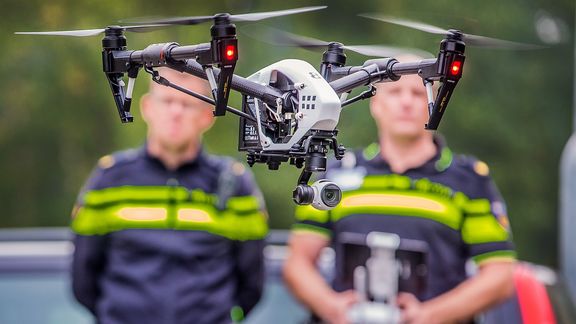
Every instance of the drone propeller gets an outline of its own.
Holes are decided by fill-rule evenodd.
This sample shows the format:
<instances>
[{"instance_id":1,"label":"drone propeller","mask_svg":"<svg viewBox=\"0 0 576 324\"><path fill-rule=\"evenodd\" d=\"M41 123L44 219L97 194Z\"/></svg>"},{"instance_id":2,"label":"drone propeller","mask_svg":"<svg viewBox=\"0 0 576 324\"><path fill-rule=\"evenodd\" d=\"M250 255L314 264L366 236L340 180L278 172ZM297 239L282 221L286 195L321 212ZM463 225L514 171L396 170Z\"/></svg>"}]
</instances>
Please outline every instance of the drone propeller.
<instances>
[{"instance_id":1,"label":"drone propeller","mask_svg":"<svg viewBox=\"0 0 576 324\"><path fill-rule=\"evenodd\" d=\"M257 38L273 45L284 46L294 46L309 50L324 51L330 44L338 45L343 49L367 56L380 57L392 57L401 54L410 53L424 57L433 57L433 55L425 51L409 48L375 45L346 45L336 42L330 42L309 37L298 35L284 31L269 27L254 27L255 31L251 31L252 28L243 28L242 31L255 38Z\"/></svg>"},{"instance_id":2,"label":"drone propeller","mask_svg":"<svg viewBox=\"0 0 576 324\"><path fill-rule=\"evenodd\" d=\"M497 49L518 49L527 50L544 48L542 46L505 40L469 34L465 34L453 29L448 30L425 23L387 16L371 14L361 14L360 16L367 18L395 24L433 34L452 35L460 33L467 45Z\"/></svg>"},{"instance_id":3,"label":"drone propeller","mask_svg":"<svg viewBox=\"0 0 576 324\"><path fill-rule=\"evenodd\" d=\"M326 8L328 6L315 6L311 7L304 7L300 8L276 11L244 14L233 15L225 13L217 14L213 16L195 16L185 17L161 18L146 20L135 19L123 20L122 23L134 23L147 25L150 24L184 25L194 25L211 21L217 18L227 18L230 22L243 21L257 21L275 17L295 14L318 10Z\"/></svg>"},{"instance_id":4,"label":"drone propeller","mask_svg":"<svg viewBox=\"0 0 576 324\"><path fill-rule=\"evenodd\" d=\"M120 29L124 31L135 32L147 32L170 26L166 24L157 24L153 25L126 26L110 26L106 28L94 29L77 30L65 31L57 31L35 32L15 32L15 34L24 35L34 35L57 36L63 36L84 37L95 36L104 33L107 28L116 29Z\"/></svg>"}]
</instances>

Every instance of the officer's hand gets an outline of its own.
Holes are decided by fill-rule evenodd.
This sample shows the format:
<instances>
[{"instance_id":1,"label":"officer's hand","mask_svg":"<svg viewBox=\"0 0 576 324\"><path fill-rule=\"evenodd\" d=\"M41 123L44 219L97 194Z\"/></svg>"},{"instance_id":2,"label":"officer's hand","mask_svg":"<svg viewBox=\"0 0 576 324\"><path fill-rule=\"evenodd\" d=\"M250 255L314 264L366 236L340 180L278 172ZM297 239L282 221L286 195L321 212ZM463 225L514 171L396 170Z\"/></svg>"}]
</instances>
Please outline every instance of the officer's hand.
<instances>
[{"instance_id":1,"label":"officer's hand","mask_svg":"<svg viewBox=\"0 0 576 324\"><path fill-rule=\"evenodd\" d=\"M407 293L400 293L397 299L398 306L401 308L402 312L401 319L401 323L406 324L428 324L441 323L436 319L434 318L426 306L417 299L414 295Z\"/></svg>"},{"instance_id":2,"label":"officer's hand","mask_svg":"<svg viewBox=\"0 0 576 324\"><path fill-rule=\"evenodd\" d=\"M349 323L347 317L348 311L352 305L358 301L358 296L356 292L352 290L348 290L340 293L333 294L331 298L329 298L325 301L324 306L319 315L325 322L333 324L345 324Z\"/></svg>"}]
</instances>

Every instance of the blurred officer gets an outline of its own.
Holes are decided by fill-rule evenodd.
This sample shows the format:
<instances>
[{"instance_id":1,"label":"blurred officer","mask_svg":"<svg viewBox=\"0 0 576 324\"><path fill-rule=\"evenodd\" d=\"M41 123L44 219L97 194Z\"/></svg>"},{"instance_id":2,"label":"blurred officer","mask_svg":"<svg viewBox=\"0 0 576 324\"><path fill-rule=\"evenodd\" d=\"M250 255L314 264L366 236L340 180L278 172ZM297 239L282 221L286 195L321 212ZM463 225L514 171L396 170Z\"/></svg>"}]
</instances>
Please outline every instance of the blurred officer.
<instances>
[{"instance_id":1,"label":"blurred officer","mask_svg":"<svg viewBox=\"0 0 576 324\"><path fill-rule=\"evenodd\" d=\"M226 323L239 320L255 306L261 296L263 285L263 239L267 232L266 215L261 195L250 173L239 163L227 158L208 155L201 147L202 134L211 127L213 120L211 107L193 97L152 82L149 93L141 99L141 114L148 127L147 142L143 147L103 157L81 192L73 216L72 228L76 234L72 276L74 293L77 299L95 315L99 323ZM167 69L161 69L161 74L172 82L200 93L209 93L204 80Z\"/></svg>"},{"instance_id":2,"label":"blurred officer","mask_svg":"<svg viewBox=\"0 0 576 324\"><path fill-rule=\"evenodd\" d=\"M379 131L378 144L371 145L362 152L348 154L343 160L328 168L326 177L341 185L344 191L342 201L333 211L319 211L307 206L297 209L297 220L289 244L291 251L284 269L285 278L293 293L319 317L329 323L346 323L346 312L357 300L356 293L342 283L341 259L336 248L336 275L331 288L316 269L316 262L323 248L330 245L337 246L339 234L346 232L366 234L373 231L394 233L405 239L419 240L428 243L428 288L421 297L401 292L397 301L402 310L402 323L419 324L448 323L471 319L474 315L513 294L513 281L512 277L515 254L510 238L504 203L488 174L487 164L473 158L454 155L439 137L423 128L428 119L426 91L419 76L403 76L399 81L378 84L377 94L371 100L370 109ZM466 279L465 263L472 258L479 267L478 275ZM408 61L419 60L411 57Z\"/></svg>"}]
</instances>

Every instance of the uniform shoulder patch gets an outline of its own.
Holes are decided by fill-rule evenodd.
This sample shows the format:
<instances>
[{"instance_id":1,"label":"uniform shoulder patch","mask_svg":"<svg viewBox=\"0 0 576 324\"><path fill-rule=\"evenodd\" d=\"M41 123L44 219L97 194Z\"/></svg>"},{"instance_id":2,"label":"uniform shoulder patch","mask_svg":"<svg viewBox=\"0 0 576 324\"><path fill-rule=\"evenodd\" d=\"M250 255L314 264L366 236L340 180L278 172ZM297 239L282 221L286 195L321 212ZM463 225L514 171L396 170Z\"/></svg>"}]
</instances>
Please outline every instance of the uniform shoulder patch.
<instances>
[{"instance_id":1,"label":"uniform shoulder patch","mask_svg":"<svg viewBox=\"0 0 576 324\"><path fill-rule=\"evenodd\" d=\"M138 157L139 149L127 149L127 150L115 152L115 153L103 156L98 161L98 167L105 170L119 164L128 163L136 160Z\"/></svg>"},{"instance_id":2,"label":"uniform shoulder patch","mask_svg":"<svg viewBox=\"0 0 576 324\"><path fill-rule=\"evenodd\" d=\"M232 164L231 169L234 175L239 176L243 175L244 174L246 170L244 165L241 163L237 161L233 161Z\"/></svg>"},{"instance_id":3,"label":"uniform shoulder patch","mask_svg":"<svg viewBox=\"0 0 576 324\"><path fill-rule=\"evenodd\" d=\"M467 155L458 155L456 159L459 166L474 173L475 174L484 177L489 176L490 171L488 165L484 162L478 159L473 156Z\"/></svg>"},{"instance_id":4,"label":"uniform shoulder patch","mask_svg":"<svg viewBox=\"0 0 576 324\"><path fill-rule=\"evenodd\" d=\"M488 176L489 174L489 169L488 165L485 162L478 160L474 162L473 168L475 172L479 175L484 176Z\"/></svg>"},{"instance_id":5,"label":"uniform shoulder patch","mask_svg":"<svg viewBox=\"0 0 576 324\"><path fill-rule=\"evenodd\" d=\"M112 155L105 155L98 160L98 166L102 169L107 169L115 165L116 161L115 157Z\"/></svg>"}]
</instances>

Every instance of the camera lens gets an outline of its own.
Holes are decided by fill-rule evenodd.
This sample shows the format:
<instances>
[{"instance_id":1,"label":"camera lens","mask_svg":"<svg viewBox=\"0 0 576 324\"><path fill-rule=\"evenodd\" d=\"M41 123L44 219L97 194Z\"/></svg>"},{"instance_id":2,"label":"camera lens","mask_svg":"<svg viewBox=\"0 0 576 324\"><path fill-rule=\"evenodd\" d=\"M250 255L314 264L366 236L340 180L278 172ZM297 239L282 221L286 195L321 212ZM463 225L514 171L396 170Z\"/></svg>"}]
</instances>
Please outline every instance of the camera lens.
<instances>
[{"instance_id":1,"label":"camera lens","mask_svg":"<svg viewBox=\"0 0 576 324\"><path fill-rule=\"evenodd\" d=\"M320 194L322 199L323 203L330 207L335 207L340 202L341 198L341 191L339 187L337 185L333 184L327 184L322 190Z\"/></svg>"},{"instance_id":2,"label":"camera lens","mask_svg":"<svg viewBox=\"0 0 576 324\"><path fill-rule=\"evenodd\" d=\"M293 199L296 204L300 205L304 205L311 204L314 198L314 192L312 188L310 186L301 184L297 186L293 192Z\"/></svg>"}]
</instances>

